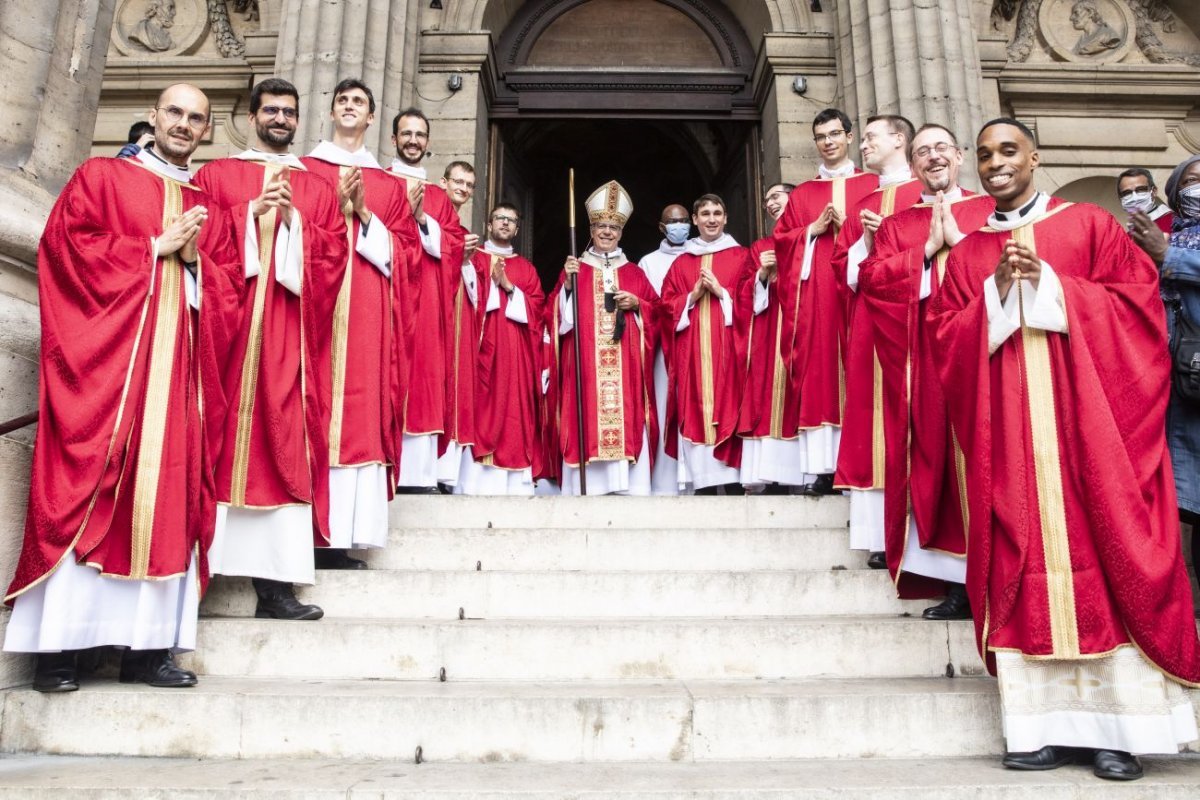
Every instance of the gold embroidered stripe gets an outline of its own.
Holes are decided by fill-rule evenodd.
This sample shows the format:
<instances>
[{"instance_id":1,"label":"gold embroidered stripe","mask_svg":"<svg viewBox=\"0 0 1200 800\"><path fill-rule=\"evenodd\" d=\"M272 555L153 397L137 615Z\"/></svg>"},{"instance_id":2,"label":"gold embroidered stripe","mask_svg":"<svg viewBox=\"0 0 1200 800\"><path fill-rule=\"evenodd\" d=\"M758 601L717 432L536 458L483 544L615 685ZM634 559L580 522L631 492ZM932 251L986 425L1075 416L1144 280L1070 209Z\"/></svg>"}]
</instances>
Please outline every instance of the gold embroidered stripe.
<instances>
[{"instance_id":1,"label":"gold embroidered stripe","mask_svg":"<svg viewBox=\"0 0 1200 800\"><path fill-rule=\"evenodd\" d=\"M332 399L329 435L329 463L331 467L341 466L340 449L345 413L344 405L348 342L349 311L352 279L355 254L355 217L353 213L345 213L347 233L348 256L345 274L335 305L333 317L331 350L332 364ZM339 174L343 174L350 168L342 167Z\"/></svg>"},{"instance_id":2,"label":"gold embroidered stripe","mask_svg":"<svg viewBox=\"0 0 1200 800\"><path fill-rule=\"evenodd\" d=\"M964 529L964 533L969 539L969 513L967 484L966 480L967 468L964 454L953 428L951 428L951 437L953 449L957 488L958 488L960 507Z\"/></svg>"},{"instance_id":3,"label":"gold embroidered stripe","mask_svg":"<svg viewBox=\"0 0 1200 800\"><path fill-rule=\"evenodd\" d=\"M593 300L595 369L597 393L597 460L604 461L622 460L626 458L623 384L622 379L623 361L620 343L612 341L616 322L616 312L606 312L604 305L605 288L603 270L592 266L593 281L592 302ZM581 469L588 460L588 454L581 452ZM613 290L617 291L617 276L613 274Z\"/></svg>"},{"instance_id":4,"label":"gold embroidered stripe","mask_svg":"<svg viewBox=\"0 0 1200 800\"><path fill-rule=\"evenodd\" d=\"M261 355L262 327L267 285L271 278L272 257L274 250L277 209L272 208L258 218L258 229L260 273L255 279L256 283L250 326L241 377L231 483L231 506L244 507L249 463L250 440ZM278 170L273 164L264 167L263 188L272 179Z\"/></svg>"},{"instance_id":5,"label":"gold embroidered stripe","mask_svg":"<svg viewBox=\"0 0 1200 800\"><path fill-rule=\"evenodd\" d=\"M877 354L873 349L873 400L872 423L872 463L873 479L872 486L875 490L884 488L884 478L886 462L885 455L883 392L883 380L881 364Z\"/></svg>"},{"instance_id":6,"label":"gold embroidered stripe","mask_svg":"<svg viewBox=\"0 0 1200 800\"><path fill-rule=\"evenodd\" d=\"M715 389L713 383L713 369L710 309L711 311L712 295L706 292L701 298L696 308L699 325L700 351L702 414L704 429L704 444L713 446L716 442L715 413ZM701 270L711 269L713 257L711 253L701 257Z\"/></svg>"},{"instance_id":7,"label":"gold embroidered stripe","mask_svg":"<svg viewBox=\"0 0 1200 800\"><path fill-rule=\"evenodd\" d=\"M881 202L880 215L886 218L894 213L896 197L898 186L892 185L883 189Z\"/></svg>"},{"instance_id":8,"label":"gold embroidered stripe","mask_svg":"<svg viewBox=\"0 0 1200 800\"><path fill-rule=\"evenodd\" d=\"M844 215L846 212L846 178L835 178L832 182L831 190L832 194L831 199L832 203L839 212Z\"/></svg>"},{"instance_id":9,"label":"gold embroidered stripe","mask_svg":"<svg viewBox=\"0 0 1200 800\"><path fill-rule=\"evenodd\" d=\"M772 438L780 439L784 437L783 426L783 416L785 400L787 373L786 365L782 355L781 346L783 323L782 308L777 311L773 378L772 385L772 403L770 423L770 434Z\"/></svg>"},{"instance_id":10,"label":"gold embroidered stripe","mask_svg":"<svg viewBox=\"0 0 1200 800\"><path fill-rule=\"evenodd\" d=\"M161 265L161 280L157 290L157 304L151 344L147 386L143 409L141 434L134 487L130 577L140 579L147 575L166 433L171 384L181 311L180 306L182 266L176 254L163 257ZM180 184L170 180L164 180L163 228L184 210Z\"/></svg>"}]
</instances>

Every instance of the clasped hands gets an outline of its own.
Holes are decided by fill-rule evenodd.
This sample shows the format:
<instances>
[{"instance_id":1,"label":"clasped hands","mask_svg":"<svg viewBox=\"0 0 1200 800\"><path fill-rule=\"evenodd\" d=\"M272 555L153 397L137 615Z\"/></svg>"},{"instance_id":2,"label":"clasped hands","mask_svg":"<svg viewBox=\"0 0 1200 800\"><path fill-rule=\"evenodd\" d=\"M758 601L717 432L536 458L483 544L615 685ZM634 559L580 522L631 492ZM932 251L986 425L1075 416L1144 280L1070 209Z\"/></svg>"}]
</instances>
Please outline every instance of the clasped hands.
<instances>
[{"instance_id":1,"label":"clasped hands","mask_svg":"<svg viewBox=\"0 0 1200 800\"><path fill-rule=\"evenodd\" d=\"M289 167L284 167L268 181L261 194L251 202L251 209L253 217L257 219L273 208L278 210L279 215L284 224L290 226L292 219L292 192L289 179L290 171Z\"/></svg>"},{"instance_id":2,"label":"clasped hands","mask_svg":"<svg viewBox=\"0 0 1200 800\"><path fill-rule=\"evenodd\" d=\"M965 236L961 231L951 209L951 204L945 200L944 193L939 191L933 204L930 231L924 249L924 255L927 260L933 259L944 247L951 248L957 245Z\"/></svg>"},{"instance_id":3,"label":"clasped hands","mask_svg":"<svg viewBox=\"0 0 1200 800\"><path fill-rule=\"evenodd\" d=\"M705 266L701 266L699 276L695 284L693 289L689 294L689 299L692 304L696 304L706 292L710 294L715 298L719 300L725 296L724 290L720 285L710 267Z\"/></svg>"},{"instance_id":4,"label":"clasped hands","mask_svg":"<svg viewBox=\"0 0 1200 800\"><path fill-rule=\"evenodd\" d=\"M164 229L157 241L159 257L178 253L180 260L186 263L195 263L198 259L198 237L202 226L209 216L205 206L195 206L175 217Z\"/></svg>"},{"instance_id":5,"label":"clasped hands","mask_svg":"<svg viewBox=\"0 0 1200 800\"><path fill-rule=\"evenodd\" d=\"M615 301L618 309L626 311L637 311L640 307L640 300L637 295L621 290L617 290L614 294ZM579 271L579 260L573 256L568 256L564 263L564 271L569 276L577 276Z\"/></svg>"},{"instance_id":6,"label":"clasped hands","mask_svg":"<svg viewBox=\"0 0 1200 800\"><path fill-rule=\"evenodd\" d=\"M1031 246L1010 239L1005 244L1004 250L995 272L995 282L1001 301L1005 300L1015 281L1021 279L1029 280L1036 290L1042 270L1041 260Z\"/></svg>"}]
</instances>

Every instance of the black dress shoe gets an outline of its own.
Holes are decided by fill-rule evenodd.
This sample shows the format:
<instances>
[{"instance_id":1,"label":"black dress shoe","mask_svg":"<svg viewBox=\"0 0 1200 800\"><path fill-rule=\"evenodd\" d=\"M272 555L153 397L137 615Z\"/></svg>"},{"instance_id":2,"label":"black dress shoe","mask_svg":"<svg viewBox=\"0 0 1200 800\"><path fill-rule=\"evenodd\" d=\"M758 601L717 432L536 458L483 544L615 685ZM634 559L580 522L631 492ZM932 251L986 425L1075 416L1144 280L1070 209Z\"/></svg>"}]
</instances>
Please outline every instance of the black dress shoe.
<instances>
[{"instance_id":1,"label":"black dress shoe","mask_svg":"<svg viewBox=\"0 0 1200 800\"><path fill-rule=\"evenodd\" d=\"M1103 779L1129 781L1142 778L1144 773L1139 760L1128 752L1102 749L1095 751L1093 763L1095 775Z\"/></svg>"},{"instance_id":2,"label":"black dress shoe","mask_svg":"<svg viewBox=\"0 0 1200 800\"><path fill-rule=\"evenodd\" d=\"M364 570L368 568L367 562L349 556L346 550L333 548L319 548L314 551L315 565L317 569L352 570Z\"/></svg>"},{"instance_id":3,"label":"black dress shoe","mask_svg":"<svg viewBox=\"0 0 1200 800\"><path fill-rule=\"evenodd\" d=\"M255 578L252 582L258 597L255 618L271 618L285 620L316 620L321 618L324 612L319 606L301 603L297 600L291 583Z\"/></svg>"},{"instance_id":4,"label":"black dress shoe","mask_svg":"<svg viewBox=\"0 0 1200 800\"><path fill-rule=\"evenodd\" d=\"M1049 745L1033 752L1007 753L1002 761L1003 766L1012 769L1032 771L1052 770L1073 762L1077 756L1076 748Z\"/></svg>"},{"instance_id":5,"label":"black dress shoe","mask_svg":"<svg viewBox=\"0 0 1200 800\"><path fill-rule=\"evenodd\" d=\"M886 554L882 551L874 551L870 553L866 563L870 569L887 569Z\"/></svg>"},{"instance_id":6,"label":"black dress shoe","mask_svg":"<svg viewBox=\"0 0 1200 800\"><path fill-rule=\"evenodd\" d=\"M76 651L64 651L57 653L43 653L37 655L34 680L32 688L43 693L55 693L75 691L79 688L76 666Z\"/></svg>"},{"instance_id":7,"label":"black dress shoe","mask_svg":"<svg viewBox=\"0 0 1200 800\"><path fill-rule=\"evenodd\" d=\"M809 496L821 496L841 494L841 490L835 489L833 485L833 474L822 474L817 476L813 483L806 485L803 490L803 494Z\"/></svg>"},{"instance_id":8,"label":"black dress shoe","mask_svg":"<svg viewBox=\"0 0 1200 800\"><path fill-rule=\"evenodd\" d=\"M924 619L937 621L944 620L963 620L973 618L965 586L957 583L949 583L946 597L942 603L925 609L922 615Z\"/></svg>"},{"instance_id":9,"label":"black dress shoe","mask_svg":"<svg viewBox=\"0 0 1200 800\"><path fill-rule=\"evenodd\" d=\"M398 486L396 489L396 494L421 495L440 494L439 489L435 486Z\"/></svg>"},{"instance_id":10,"label":"black dress shoe","mask_svg":"<svg viewBox=\"0 0 1200 800\"><path fill-rule=\"evenodd\" d=\"M195 686L197 682L196 674L175 664L173 657L169 650L163 650L126 651L122 659L119 679L120 683L145 683L153 687L166 688L183 688Z\"/></svg>"}]
</instances>

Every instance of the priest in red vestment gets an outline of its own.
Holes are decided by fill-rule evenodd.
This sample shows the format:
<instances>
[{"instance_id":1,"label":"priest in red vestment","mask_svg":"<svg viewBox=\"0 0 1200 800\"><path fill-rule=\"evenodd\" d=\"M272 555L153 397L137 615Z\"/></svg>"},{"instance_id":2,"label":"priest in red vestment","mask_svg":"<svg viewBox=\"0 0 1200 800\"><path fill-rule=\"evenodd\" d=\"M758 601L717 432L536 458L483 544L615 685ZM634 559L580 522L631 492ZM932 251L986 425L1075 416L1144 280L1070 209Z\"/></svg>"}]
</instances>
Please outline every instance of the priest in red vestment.
<instances>
[{"instance_id":1,"label":"priest in red vestment","mask_svg":"<svg viewBox=\"0 0 1200 800\"><path fill-rule=\"evenodd\" d=\"M561 482L562 494L580 494L580 465L585 465L588 494L651 494L651 469L658 434L653 377L654 330L658 297L643 271L627 260L619 246L622 230L634 208L628 194L616 181L609 181L586 200L592 241L580 258L567 257L558 284L548 300L554 359L551 372L558 451L562 463ZM576 364L574 336L580 337L585 449L581 447L577 413ZM579 320L575 321L570 277L577 276Z\"/></svg>"},{"instance_id":2,"label":"priest in red vestment","mask_svg":"<svg viewBox=\"0 0 1200 800\"><path fill-rule=\"evenodd\" d=\"M535 265L516 253L512 245L519 230L519 213L515 206L502 203L491 209L484 248L471 258L482 288L480 338L472 363L475 367L475 444L465 449L462 467L453 491L458 494L491 495L533 495L535 490L533 468L540 461L542 406L542 357L544 297Z\"/></svg>"},{"instance_id":3,"label":"priest in red vestment","mask_svg":"<svg viewBox=\"0 0 1200 800\"><path fill-rule=\"evenodd\" d=\"M684 252L674 260L663 283L662 312L667 323L663 328L663 336L673 336L668 385L673 393L673 414L668 414L678 427L678 458L697 494L744 493L740 484L741 439L736 435L741 388L739 365L745 364L745 347L736 346L734 321L737 289L745 271L753 271L749 252L725 231L727 216L724 202L718 195L704 194L693 203L692 220L700 234L686 243Z\"/></svg>"},{"instance_id":4,"label":"priest in red vestment","mask_svg":"<svg viewBox=\"0 0 1200 800\"><path fill-rule=\"evenodd\" d=\"M219 442L202 413L223 406L218 367L226 357L241 290L238 226L191 182L188 161L210 126L210 102L198 88L180 83L164 90L150 115L155 146L126 159L92 158L76 171L55 202L40 242L38 259L41 341L39 412L24 541L14 578L4 599L15 606L6 630L5 651L38 653L33 688L44 693L77 690L76 651L111 645L125 648L119 680L168 687L195 686L196 675L175 665L171 653L194 649L199 597L209 575L205 555L213 524L212 462Z\"/></svg>"},{"instance_id":5,"label":"priest in red vestment","mask_svg":"<svg viewBox=\"0 0 1200 800\"><path fill-rule=\"evenodd\" d=\"M835 486L850 491L850 548L869 551L868 566L884 568L884 466L885 452L881 374L870 314L862 310L857 298L859 267L872 250L874 234L882 220L915 204L920 199L921 183L912 177L907 154L915 132L911 123L900 115L871 116L864 129L860 148L865 167L879 175L879 188L862 198L850 212L837 238L831 262L844 303L845 319L844 342L845 396Z\"/></svg>"},{"instance_id":6,"label":"priest in red vestment","mask_svg":"<svg viewBox=\"0 0 1200 800\"><path fill-rule=\"evenodd\" d=\"M252 576L258 599L256 616L283 619L319 619L322 609L297 601L292 583L314 583L314 546L329 543L329 413L332 317L348 260L347 231L334 186L311 172L289 150L298 122L298 92L289 82L274 77L258 83L251 92L249 118L260 147L207 164L197 173L196 182L247 226L244 249L244 272L247 282L240 327L223 377L230 408L223 425L225 440L216 473L218 498L217 525L208 557L214 574Z\"/></svg>"},{"instance_id":7,"label":"priest in red vestment","mask_svg":"<svg viewBox=\"0 0 1200 800\"><path fill-rule=\"evenodd\" d=\"M407 378L409 323L412 313L408 279L408 257L418 241L405 187L384 171L363 143L376 111L372 90L357 79L345 79L334 88L330 114L334 130L332 141L322 141L302 162L306 169L335 186L348 236L348 260L330 320L331 356L329 380L321 382L329 392L329 547L318 549L315 560L319 568L363 569L367 563L347 556L346 548L382 548L387 542L389 527L388 506L399 465L403 416L400 404Z\"/></svg>"},{"instance_id":8,"label":"priest in red vestment","mask_svg":"<svg viewBox=\"0 0 1200 800\"><path fill-rule=\"evenodd\" d=\"M411 107L395 115L392 142L398 152L389 172L405 186L420 240L410 253L413 313L408 386L401 403L405 413L398 487L404 493L435 493L438 479L438 460L448 442L439 439L447 430L450 376L447 356L454 331L453 298L463 278L464 244L467 233L447 192L429 181L423 164L429 141L429 121L420 110Z\"/></svg>"},{"instance_id":9,"label":"priest in red vestment","mask_svg":"<svg viewBox=\"0 0 1200 800\"><path fill-rule=\"evenodd\" d=\"M962 458L947 419L946 402L928 340L924 313L941 287L949 251L969 233L982 227L995 205L989 195L975 195L957 185L963 157L953 133L943 126L928 123L915 134L911 150L912 167L922 187L921 202L884 220L875 233L872 252L859 268L856 315L869 316L882 376L882 408L886 450L884 508L886 561L901 598L947 596L943 603L924 610L926 620L967 619L971 613L965 590L966 546L961 490L965 476L960 469Z\"/></svg>"},{"instance_id":10,"label":"priest in red vestment","mask_svg":"<svg viewBox=\"0 0 1200 800\"><path fill-rule=\"evenodd\" d=\"M953 249L930 318L952 423L966 459L969 528L967 583L980 651L999 680L1010 769L1052 769L1085 756L1101 778L1130 780L1143 774L1135 753L1171 753L1198 737L1194 712L1182 685L1200 686L1200 649L1180 540L1174 484L1164 431L1170 367L1156 268L1108 212L1089 204L1066 202L1036 191L1032 178L1039 159L1033 134L1016 119L987 122L975 141L980 181L997 205L986 227L969 235Z\"/></svg>"},{"instance_id":11,"label":"priest in red vestment","mask_svg":"<svg viewBox=\"0 0 1200 800\"><path fill-rule=\"evenodd\" d=\"M743 313L734 319L739 328L738 337L746 349L743 372L744 382L739 413L738 433L743 442L740 480L747 490L768 493L786 493L788 487L798 487L806 484L794 415L788 413L788 364L785 334L788 311L780 291L774 237L767 236L751 244L749 268L743 273L738 290L739 305ZM785 210L794 184L780 183L767 188L764 198L764 207L773 222L778 222ZM784 424L790 417L792 425Z\"/></svg>"},{"instance_id":12,"label":"priest in red vestment","mask_svg":"<svg viewBox=\"0 0 1200 800\"><path fill-rule=\"evenodd\" d=\"M807 490L811 494L840 493L832 487L841 429L844 394L843 369L843 345L844 307L830 262L837 234L844 223L849 209L878 186L878 176L858 171L848 155L853 136L849 116L837 109L826 109L813 118L813 137L822 161L818 168L818 177L796 187L774 231L780 292L786 303L782 352L790 367L788 394L784 402L786 430L797 429L803 470L812 478Z\"/></svg>"}]
</instances>

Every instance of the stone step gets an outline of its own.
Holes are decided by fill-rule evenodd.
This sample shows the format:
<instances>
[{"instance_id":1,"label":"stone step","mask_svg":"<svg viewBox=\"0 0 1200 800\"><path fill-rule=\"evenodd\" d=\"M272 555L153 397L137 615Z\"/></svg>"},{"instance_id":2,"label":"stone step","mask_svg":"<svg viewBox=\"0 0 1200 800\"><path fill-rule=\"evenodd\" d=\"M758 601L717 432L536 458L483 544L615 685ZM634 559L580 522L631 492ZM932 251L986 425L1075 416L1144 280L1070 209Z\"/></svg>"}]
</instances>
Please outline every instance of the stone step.
<instances>
[{"instance_id":1,"label":"stone step","mask_svg":"<svg viewBox=\"0 0 1200 800\"><path fill-rule=\"evenodd\" d=\"M428 761L482 761L719 761L820 758L913 758L988 755L1003 751L996 682L982 678L867 679L849 680L619 683L508 683L284 680L206 677L195 689L159 689L95 679L68 695L45 695L26 688L7 692L0 731L0 751L16 753L232 758L360 758L410 761L419 746Z\"/></svg>"},{"instance_id":2,"label":"stone step","mask_svg":"<svg viewBox=\"0 0 1200 800\"><path fill-rule=\"evenodd\" d=\"M390 503L390 523L393 528L439 528L462 529L513 528L536 529L645 529L739 528L744 529L781 528L785 529L846 527L849 511L848 499L841 495L816 498L793 496L698 497L574 497L552 496L524 497L476 497L433 495L399 495Z\"/></svg>"},{"instance_id":3,"label":"stone step","mask_svg":"<svg viewBox=\"0 0 1200 800\"><path fill-rule=\"evenodd\" d=\"M296 588L300 599L321 605L329 616L344 617L457 619L461 608L467 618L498 618L806 616L920 613L929 601L898 601L887 572L874 570L707 572L554 572L365 570L361 571L318 571L316 586ZM209 616L254 616L255 596L248 579L215 577L201 608Z\"/></svg>"},{"instance_id":4,"label":"stone step","mask_svg":"<svg viewBox=\"0 0 1200 800\"><path fill-rule=\"evenodd\" d=\"M436 621L327 618L317 623L218 618L201 620L196 652L180 658L182 663L205 675L303 678L421 680L436 678L444 668L451 681L641 681L659 679L731 680L744 678L793 679L821 677L937 677L952 669L955 675L982 675L970 622L944 623L902 617L663 619L497 620Z\"/></svg>"},{"instance_id":5,"label":"stone step","mask_svg":"<svg viewBox=\"0 0 1200 800\"><path fill-rule=\"evenodd\" d=\"M1200 756L1143 757L1146 776L1132 785L1098 780L1086 766L1069 766L1053 772L1031 773L1003 769L996 758L891 759L645 764L548 764L526 763L455 764L314 759L240 760L153 759L61 756L10 756L0 761L0 783L6 797L27 800L143 800L149 796L189 800L419 800L717 800L963 800L970 797L991 800L1117 800L1193 800L1200 792Z\"/></svg>"},{"instance_id":6,"label":"stone step","mask_svg":"<svg viewBox=\"0 0 1200 800\"><path fill-rule=\"evenodd\" d=\"M707 529L655 529L651 528L609 529L568 528L536 530L523 528L455 529L422 528L392 529L388 548L353 553L379 569L434 570L474 570L478 563L486 570L549 571L578 570L619 571L749 571L763 569L866 569L867 552L850 550L846 524L836 528L758 529L727 528Z\"/></svg>"}]
</instances>

